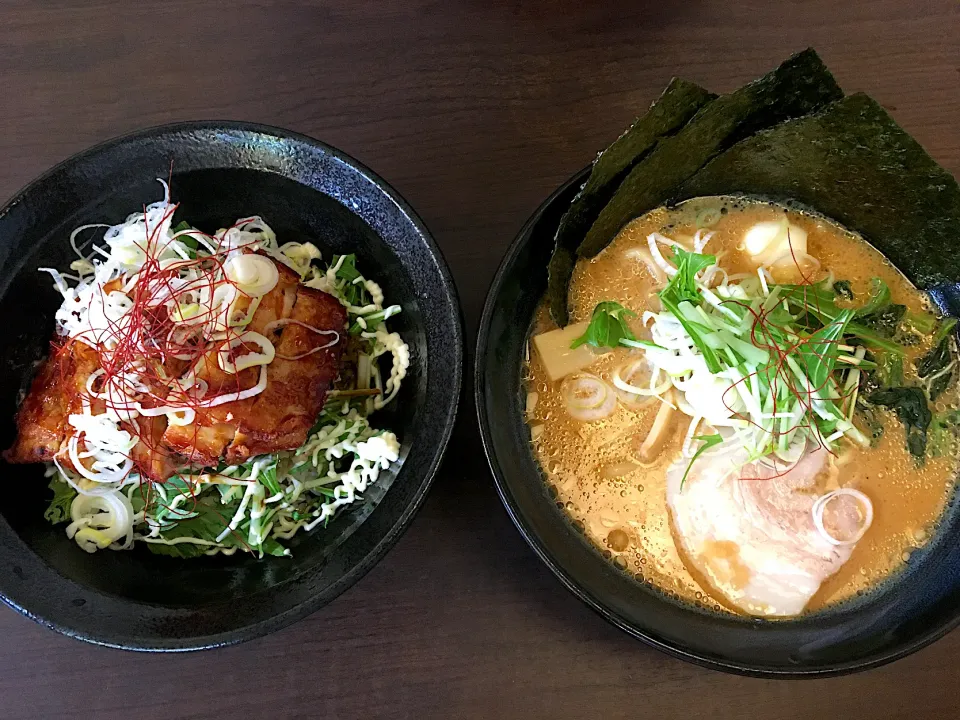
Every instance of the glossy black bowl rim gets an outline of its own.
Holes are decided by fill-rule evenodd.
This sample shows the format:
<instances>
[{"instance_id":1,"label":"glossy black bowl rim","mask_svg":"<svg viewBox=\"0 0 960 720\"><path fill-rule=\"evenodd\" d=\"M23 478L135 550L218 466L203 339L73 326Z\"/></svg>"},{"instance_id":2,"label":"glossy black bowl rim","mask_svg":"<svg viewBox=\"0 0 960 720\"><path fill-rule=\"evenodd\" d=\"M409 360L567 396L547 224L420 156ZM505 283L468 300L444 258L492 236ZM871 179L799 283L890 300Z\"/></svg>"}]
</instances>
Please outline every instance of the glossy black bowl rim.
<instances>
[{"instance_id":1,"label":"glossy black bowl rim","mask_svg":"<svg viewBox=\"0 0 960 720\"><path fill-rule=\"evenodd\" d=\"M588 166L573 175L546 198L525 223L507 250L488 289L478 329L474 375L474 398L482 443L498 494L511 520L526 542L566 589L609 623L631 636L671 656L708 668L741 675L764 678L822 678L843 675L875 668L900 659L929 645L960 626L960 613L949 622L932 628L905 645L860 660L815 668L777 669L760 669L747 664L704 657L637 628L606 607L589 589L576 581L555 559L525 519L505 479L490 430L492 421L485 402L485 369L483 360L488 352L490 326L496 303L504 278L519 252L530 240L533 229L553 203L573 186L584 182L592 166Z\"/></svg>"},{"instance_id":2,"label":"glossy black bowl rim","mask_svg":"<svg viewBox=\"0 0 960 720\"><path fill-rule=\"evenodd\" d=\"M335 582L336 591L327 601L313 597L275 616L219 633L199 636L169 644L143 644L106 641L39 616L0 592L0 601L20 614L63 635L96 645L139 652L177 653L231 646L266 635L293 624L323 607L355 584L374 567L400 539L424 503L441 464L457 418L462 391L465 336L462 305L446 259L426 225L407 200L381 176L347 153L327 143L301 133L270 125L234 120L194 120L150 126L112 137L67 157L25 185L0 207L1 218L26 195L63 170L82 162L115 145L162 135L188 131L208 130L236 131L261 134L310 146L348 166L374 185L395 204L425 242L428 250L435 259L444 294L454 309L455 322L449 329L455 354L452 371L453 381L449 395L452 399L440 436L436 438L432 460L422 478L419 490L390 529L361 561Z\"/></svg>"}]
</instances>

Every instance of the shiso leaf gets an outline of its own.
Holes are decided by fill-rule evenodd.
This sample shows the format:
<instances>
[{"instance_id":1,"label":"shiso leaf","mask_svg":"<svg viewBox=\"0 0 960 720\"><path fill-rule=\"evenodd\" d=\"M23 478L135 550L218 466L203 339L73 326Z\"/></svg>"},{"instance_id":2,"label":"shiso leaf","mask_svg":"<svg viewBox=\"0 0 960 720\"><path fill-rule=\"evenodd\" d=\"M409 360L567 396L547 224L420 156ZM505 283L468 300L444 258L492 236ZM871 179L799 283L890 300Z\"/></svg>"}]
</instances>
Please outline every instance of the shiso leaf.
<instances>
[{"instance_id":1,"label":"shiso leaf","mask_svg":"<svg viewBox=\"0 0 960 720\"><path fill-rule=\"evenodd\" d=\"M818 110L843 96L841 89L815 52L809 49L791 57L773 72L733 92L708 103L676 134L660 141L648 156L635 165L591 227L577 251L581 257L592 257L605 248L621 228L632 219L662 205L676 194L682 184L714 157L739 141L765 129Z\"/></svg>"},{"instance_id":2,"label":"shiso leaf","mask_svg":"<svg viewBox=\"0 0 960 720\"><path fill-rule=\"evenodd\" d=\"M922 290L943 283L955 283L960 276L960 187L955 179L932 159L875 101L861 93L836 102L821 112L788 122L745 139L719 156L684 184L677 200L700 196L738 192L776 200L800 202L860 233Z\"/></svg>"},{"instance_id":3,"label":"shiso leaf","mask_svg":"<svg viewBox=\"0 0 960 720\"><path fill-rule=\"evenodd\" d=\"M631 168L650 152L660 138L674 133L689 121L703 105L716 96L695 84L675 77L645 115L637 119L627 131L597 157L587 180L562 218L556 234L556 247L549 266L549 287L550 309L553 318L561 328L568 323L567 290L576 260L576 249L586 233Z\"/></svg>"},{"instance_id":4,"label":"shiso leaf","mask_svg":"<svg viewBox=\"0 0 960 720\"><path fill-rule=\"evenodd\" d=\"M55 494L43 516L53 524L69 521L71 519L70 510L73 501L77 496L77 491L67 483L53 476L49 483L49 488Z\"/></svg>"}]
</instances>

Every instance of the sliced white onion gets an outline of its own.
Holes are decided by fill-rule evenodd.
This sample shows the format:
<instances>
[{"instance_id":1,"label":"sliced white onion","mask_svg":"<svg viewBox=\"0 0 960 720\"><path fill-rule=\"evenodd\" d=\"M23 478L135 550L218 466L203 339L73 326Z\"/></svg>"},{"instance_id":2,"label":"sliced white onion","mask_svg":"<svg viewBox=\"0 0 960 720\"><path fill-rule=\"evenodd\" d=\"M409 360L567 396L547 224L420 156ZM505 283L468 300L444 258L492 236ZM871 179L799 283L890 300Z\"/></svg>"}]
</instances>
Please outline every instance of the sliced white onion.
<instances>
[{"instance_id":1,"label":"sliced white onion","mask_svg":"<svg viewBox=\"0 0 960 720\"><path fill-rule=\"evenodd\" d=\"M872 502L867 495L860 491L852 488L841 488L825 494L817 499L812 508L813 522L820 535L832 545L841 546L853 545L861 539L872 524L874 513ZM847 495L855 498L863 509L864 517L863 522L854 537L848 540L841 540L831 536L824 526L823 517L827 504L833 499L843 495Z\"/></svg>"},{"instance_id":2,"label":"sliced white onion","mask_svg":"<svg viewBox=\"0 0 960 720\"><path fill-rule=\"evenodd\" d=\"M277 284L279 280L279 272L273 260L261 255L248 253L233 257L225 263L224 270L226 277L238 287L244 294L255 297L264 295L272 290Z\"/></svg>"},{"instance_id":3,"label":"sliced white onion","mask_svg":"<svg viewBox=\"0 0 960 720\"><path fill-rule=\"evenodd\" d=\"M658 233L652 233L647 237L648 245L652 258L656 263L667 275L671 277L677 273L677 269L665 260L658 247L658 242L668 245L674 246L679 244Z\"/></svg>"},{"instance_id":4,"label":"sliced white onion","mask_svg":"<svg viewBox=\"0 0 960 720\"><path fill-rule=\"evenodd\" d=\"M701 230L698 230L694 237L694 252L698 253L702 253L705 247L714 235L714 233Z\"/></svg>"},{"instance_id":5,"label":"sliced white onion","mask_svg":"<svg viewBox=\"0 0 960 720\"><path fill-rule=\"evenodd\" d=\"M66 530L68 537L75 540L81 548L88 552L94 552L98 549L103 549L116 542L122 537L126 537L125 545L132 543L132 539L134 512L130 500L121 492L115 490L99 495L78 495L71 504L71 523Z\"/></svg>"},{"instance_id":6,"label":"sliced white onion","mask_svg":"<svg viewBox=\"0 0 960 720\"><path fill-rule=\"evenodd\" d=\"M685 457L692 457L694 453L693 444L695 442L694 438L696 434L696 430L703 420L702 416L693 416L687 430L682 447L682 455Z\"/></svg>"},{"instance_id":7,"label":"sliced white onion","mask_svg":"<svg viewBox=\"0 0 960 720\"><path fill-rule=\"evenodd\" d=\"M247 368L271 363L275 356L275 349L273 343L262 334L251 331L246 332L224 344L218 351L218 364L223 371L229 373L238 373ZM249 352L235 359L231 359L231 350L248 344L254 344L260 347L261 352Z\"/></svg>"},{"instance_id":8,"label":"sliced white onion","mask_svg":"<svg viewBox=\"0 0 960 720\"><path fill-rule=\"evenodd\" d=\"M586 374L567 378L560 387L567 411L571 416L580 421L589 422L600 420L610 416L616 408L617 402L617 397L614 391L602 380L595 376Z\"/></svg>"},{"instance_id":9,"label":"sliced white onion","mask_svg":"<svg viewBox=\"0 0 960 720\"><path fill-rule=\"evenodd\" d=\"M646 266L653 277L655 282L658 286L666 284L667 280L667 276L661 266L656 263L647 249L641 248L631 248L624 253L625 257L641 263Z\"/></svg>"},{"instance_id":10,"label":"sliced white onion","mask_svg":"<svg viewBox=\"0 0 960 720\"><path fill-rule=\"evenodd\" d=\"M652 463L658 456L672 429L672 424L676 410L673 405L666 401L661 404L651 429L638 451L638 459L645 464Z\"/></svg>"},{"instance_id":11,"label":"sliced white onion","mask_svg":"<svg viewBox=\"0 0 960 720\"><path fill-rule=\"evenodd\" d=\"M672 385L669 375L658 367L651 368L649 360L645 358L641 358L615 370L612 377L612 381L617 390L617 396L625 404L632 407L645 405L652 401L655 397L663 394ZM657 380L662 376L664 380L657 385Z\"/></svg>"},{"instance_id":12,"label":"sliced white onion","mask_svg":"<svg viewBox=\"0 0 960 720\"><path fill-rule=\"evenodd\" d=\"M260 304L261 300L260 296L254 297L242 315L240 315L237 306L241 300L241 296L237 296L230 305L228 313L227 325L232 328L247 326L251 322Z\"/></svg>"}]
</instances>

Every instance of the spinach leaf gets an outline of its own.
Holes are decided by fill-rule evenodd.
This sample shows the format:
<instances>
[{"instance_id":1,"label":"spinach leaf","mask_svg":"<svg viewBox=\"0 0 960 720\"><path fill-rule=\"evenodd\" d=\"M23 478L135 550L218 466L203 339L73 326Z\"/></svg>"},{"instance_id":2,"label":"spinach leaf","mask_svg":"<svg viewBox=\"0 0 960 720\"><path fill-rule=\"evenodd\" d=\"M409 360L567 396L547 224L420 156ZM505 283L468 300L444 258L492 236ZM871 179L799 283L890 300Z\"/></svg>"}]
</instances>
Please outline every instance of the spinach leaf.
<instances>
[{"instance_id":1,"label":"spinach leaf","mask_svg":"<svg viewBox=\"0 0 960 720\"><path fill-rule=\"evenodd\" d=\"M912 387L898 387L875 391L866 398L869 402L886 407L894 412L900 420L906 430L906 443L909 451L921 464L926 451L927 435L932 419L932 414L929 408L926 395L920 388Z\"/></svg>"},{"instance_id":2,"label":"spinach leaf","mask_svg":"<svg viewBox=\"0 0 960 720\"><path fill-rule=\"evenodd\" d=\"M613 348L619 346L621 338L631 341L637 340L626 322L626 317L635 317L636 313L613 301L605 301L598 304L594 309L590 323L585 333L571 344L572 349L587 344L597 348L608 347Z\"/></svg>"},{"instance_id":3,"label":"spinach leaf","mask_svg":"<svg viewBox=\"0 0 960 720\"><path fill-rule=\"evenodd\" d=\"M875 356L878 367L877 373L880 384L884 387L895 387L902 386L904 382L903 356L898 354L879 352Z\"/></svg>"},{"instance_id":4,"label":"spinach leaf","mask_svg":"<svg viewBox=\"0 0 960 720\"><path fill-rule=\"evenodd\" d=\"M833 289L836 295L846 300L851 301L854 299L854 294L852 290L850 281L846 280L838 280L833 283Z\"/></svg>"},{"instance_id":5,"label":"spinach leaf","mask_svg":"<svg viewBox=\"0 0 960 720\"><path fill-rule=\"evenodd\" d=\"M930 454L934 457L950 456L955 454L958 437L960 433L960 411L954 410L934 415L930 430L928 447Z\"/></svg>"},{"instance_id":6,"label":"spinach leaf","mask_svg":"<svg viewBox=\"0 0 960 720\"><path fill-rule=\"evenodd\" d=\"M863 421L869 433L872 446L875 446L882 437L884 433L884 428L882 420L876 407L860 400L858 400L856 407L857 414Z\"/></svg>"},{"instance_id":7,"label":"spinach leaf","mask_svg":"<svg viewBox=\"0 0 960 720\"><path fill-rule=\"evenodd\" d=\"M53 491L54 496L44 514L45 519L54 524L65 522L71 519L70 510L71 505L78 493L72 486L56 477L52 477L49 483L49 488Z\"/></svg>"},{"instance_id":8,"label":"spinach leaf","mask_svg":"<svg viewBox=\"0 0 960 720\"><path fill-rule=\"evenodd\" d=\"M906 306L899 304L888 304L871 313L860 316L858 322L862 325L873 330L882 337L891 339L896 336L906 313Z\"/></svg>"},{"instance_id":9,"label":"spinach leaf","mask_svg":"<svg viewBox=\"0 0 960 720\"><path fill-rule=\"evenodd\" d=\"M889 287L884 281L878 278L871 279L871 294L869 299L865 305L858 309L856 315L860 318L873 314L885 306L889 305L891 300L891 295Z\"/></svg>"},{"instance_id":10,"label":"spinach leaf","mask_svg":"<svg viewBox=\"0 0 960 720\"><path fill-rule=\"evenodd\" d=\"M950 335L949 330L945 333L941 330L936 334L934 347L916 362L916 368L919 377L925 378L943 369L950 363L951 359ZM952 321L951 327L956 322Z\"/></svg>"},{"instance_id":11,"label":"spinach leaf","mask_svg":"<svg viewBox=\"0 0 960 720\"><path fill-rule=\"evenodd\" d=\"M953 366L954 362L954 355L951 341L952 331L956 323L955 319L950 318L942 322L934 338L935 344L928 353L915 362L918 376L926 381L927 393L931 401L935 401L950 385L954 378Z\"/></svg>"}]
</instances>

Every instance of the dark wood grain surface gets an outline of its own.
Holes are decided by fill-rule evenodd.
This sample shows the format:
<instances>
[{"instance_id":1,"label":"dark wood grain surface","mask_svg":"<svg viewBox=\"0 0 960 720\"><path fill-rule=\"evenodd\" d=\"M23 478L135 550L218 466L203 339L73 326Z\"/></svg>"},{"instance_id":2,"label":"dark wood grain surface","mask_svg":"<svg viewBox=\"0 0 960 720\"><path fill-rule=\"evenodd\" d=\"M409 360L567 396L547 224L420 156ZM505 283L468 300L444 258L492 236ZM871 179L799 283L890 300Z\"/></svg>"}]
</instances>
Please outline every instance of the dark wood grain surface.
<instances>
[{"instance_id":1,"label":"dark wood grain surface","mask_svg":"<svg viewBox=\"0 0 960 720\"><path fill-rule=\"evenodd\" d=\"M239 119L279 125L326 140L372 166L406 196L433 231L454 273L472 339L485 292L502 253L526 217L550 191L619 134L676 73L723 92L765 72L798 48L815 45L846 90L871 92L948 170L960 175L960 5L954 0L848 2L652 0L646 2L449 0L334 2L65 1L8 0L0 8L0 195L6 197L54 163L98 141L144 126L185 119ZM521 541L495 495L476 432L472 405L465 402L449 457L422 512L395 549L363 580L330 606L288 629L241 646L199 654L150 656L93 647L57 635L6 609L0 611L0 718L205 718L209 717L586 718L957 718L960 632L892 666L859 675L823 681L764 681L723 675L676 661L620 634L566 593Z\"/></svg>"}]
</instances>

